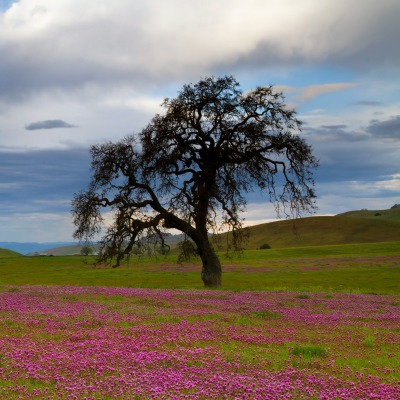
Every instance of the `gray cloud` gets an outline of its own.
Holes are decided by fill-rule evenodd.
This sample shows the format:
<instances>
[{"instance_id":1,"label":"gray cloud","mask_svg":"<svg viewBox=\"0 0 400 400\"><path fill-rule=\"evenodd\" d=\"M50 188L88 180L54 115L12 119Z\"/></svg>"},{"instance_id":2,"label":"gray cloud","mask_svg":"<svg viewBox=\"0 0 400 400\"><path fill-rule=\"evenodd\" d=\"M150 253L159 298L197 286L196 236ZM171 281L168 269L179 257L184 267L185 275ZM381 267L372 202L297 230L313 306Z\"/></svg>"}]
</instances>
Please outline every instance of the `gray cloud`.
<instances>
[{"instance_id":1,"label":"gray cloud","mask_svg":"<svg viewBox=\"0 0 400 400\"><path fill-rule=\"evenodd\" d=\"M0 149L0 193L2 200L2 210L0 214L7 213L12 209L19 212L49 212L70 210L63 205L60 209L60 199L69 201L74 193L86 187L89 181L90 159L88 149L75 149L66 151L46 150L21 152L17 153L8 151L4 152Z\"/></svg>"},{"instance_id":2,"label":"gray cloud","mask_svg":"<svg viewBox=\"0 0 400 400\"><path fill-rule=\"evenodd\" d=\"M376 107L380 107L384 106L384 103L378 101L362 100L354 103L352 104L359 106L367 106Z\"/></svg>"},{"instance_id":3,"label":"gray cloud","mask_svg":"<svg viewBox=\"0 0 400 400\"><path fill-rule=\"evenodd\" d=\"M117 4L105 3L98 7L97 2L88 0L83 14L80 1L74 0L64 3L42 0L40 11L34 13L29 2L21 1L0 20L0 52L2 56L2 72L0 76L0 96L15 99L50 88L74 90L85 85L129 85L134 88L159 85L173 80L181 82L223 68L234 72L242 69L297 65L330 65L351 67L355 69L372 72L389 66L397 72L400 65L400 53L398 49L400 3L396 0L387 0L381 4L371 0L355 0L340 6L336 0L308 1L297 4L287 0L273 6L257 1L224 0L199 4L192 1L169 0L164 2L150 0L133 2L120 0Z\"/></svg>"},{"instance_id":4,"label":"gray cloud","mask_svg":"<svg viewBox=\"0 0 400 400\"><path fill-rule=\"evenodd\" d=\"M376 120L371 121L370 125L366 129L366 131L377 137L392 139L400 141L400 114L387 120L382 121Z\"/></svg>"},{"instance_id":5,"label":"gray cloud","mask_svg":"<svg viewBox=\"0 0 400 400\"><path fill-rule=\"evenodd\" d=\"M348 143L363 141L367 139L366 135L361 132L355 132L348 127L347 125L343 124L338 124L336 125L324 125L317 127L313 127L305 125L303 130L307 135L310 139L316 143L328 143L332 142L349 144Z\"/></svg>"},{"instance_id":6,"label":"gray cloud","mask_svg":"<svg viewBox=\"0 0 400 400\"><path fill-rule=\"evenodd\" d=\"M320 159L320 166L316 174L317 187L322 185L326 187L327 184L336 185L338 193L346 182L374 182L384 177L393 176L399 173L399 169L400 149L388 141L383 141L376 137L372 137L367 131L361 128L355 130L344 124L326 125L318 127L305 127L303 131L307 142L313 146L315 156ZM385 123L381 123L375 122L374 128L379 128L382 133L382 127L388 128ZM395 122L399 122L396 118Z\"/></svg>"},{"instance_id":7,"label":"gray cloud","mask_svg":"<svg viewBox=\"0 0 400 400\"><path fill-rule=\"evenodd\" d=\"M43 121L40 121L31 123L26 125L25 128L27 130L37 130L63 128L74 128L77 126L68 123L62 120L47 120Z\"/></svg>"}]
</instances>

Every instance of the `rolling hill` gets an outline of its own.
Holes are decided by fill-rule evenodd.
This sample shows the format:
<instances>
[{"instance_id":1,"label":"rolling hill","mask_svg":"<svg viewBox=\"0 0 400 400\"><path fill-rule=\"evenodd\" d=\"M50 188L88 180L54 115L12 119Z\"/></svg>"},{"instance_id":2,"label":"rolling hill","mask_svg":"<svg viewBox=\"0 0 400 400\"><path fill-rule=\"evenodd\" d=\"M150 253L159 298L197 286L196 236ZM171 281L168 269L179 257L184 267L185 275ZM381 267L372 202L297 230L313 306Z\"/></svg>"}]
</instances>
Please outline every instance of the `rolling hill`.
<instances>
[{"instance_id":1,"label":"rolling hill","mask_svg":"<svg viewBox=\"0 0 400 400\"><path fill-rule=\"evenodd\" d=\"M286 220L263 224L253 226L249 228L250 236L248 240L244 245L244 249L258 249L262 244L267 244L274 248L311 246L339 244L365 243L395 241L400 241L400 219L381 218L371 218L340 215L342 216L331 216L311 217L299 219L295 221ZM222 243L226 242L226 234L222 234Z\"/></svg>"},{"instance_id":2,"label":"rolling hill","mask_svg":"<svg viewBox=\"0 0 400 400\"><path fill-rule=\"evenodd\" d=\"M53 248L57 247L70 245L77 244L76 242L49 242L45 243L31 242L0 242L0 248L8 249L24 255L35 252L41 252L46 250L52 247Z\"/></svg>"},{"instance_id":3,"label":"rolling hill","mask_svg":"<svg viewBox=\"0 0 400 400\"><path fill-rule=\"evenodd\" d=\"M339 216L349 217L356 218L367 218L383 220L395 220L400 221L400 206L396 204L393 208L385 210L365 210L351 211L336 215Z\"/></svg>"},{"instance_id":4,"label":"rolling hill","mask_svg":"<svg viewBox=\"0 0 400 400\"><path fill-rule=\"evenodd\" d=\"M321 216L302 218L295 221L289 220L284 220L257 225L247 228L250 234L249 240L244 243L244 249L257 249L266 243L273 248L298 247L345 244L400 241L400 206L385 210L365 210L351 211L333 216ZM82 246L68 242L69 246L59 246L54 242L53 246L49 246L43 253L56 256L79 254ZM0 248L0 257L14 257L22 254L13 251ZM182 235L171 235L167 240L172 248L176 247L177 242L182 240ZM226 243L226 234L219 235L220 250L224 249L224 243Z\"/></svg>"},{"instance_id":5,"label":"rolling hill","mask_svg":"<svg viewBox=\"0 0 400 400\"><path fill-rule=\"evenodd\" d=\"M0 248L0 258L8 258L22 256L21 254L11 250L7 249Z\"/></svg>"}]
</instances>

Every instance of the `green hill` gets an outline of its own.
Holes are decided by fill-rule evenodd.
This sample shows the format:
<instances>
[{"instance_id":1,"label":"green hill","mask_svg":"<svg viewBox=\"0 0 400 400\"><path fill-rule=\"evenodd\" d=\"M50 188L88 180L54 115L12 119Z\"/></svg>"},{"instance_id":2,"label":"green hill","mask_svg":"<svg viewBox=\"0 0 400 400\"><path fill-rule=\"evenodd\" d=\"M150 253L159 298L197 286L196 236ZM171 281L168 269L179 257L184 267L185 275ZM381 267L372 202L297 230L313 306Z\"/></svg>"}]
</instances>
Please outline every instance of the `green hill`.
<instances>
[{"instance_id":1,"label":"green hill","mask_svg":"<svg viewBox=\"0 0 400 400\"><path fill-rule=\"evenodd\" d=\"M0 248L0 258L6 258L22 256L21 254L11 250L7 249Z\"/></svg>"},{"instance_id":2,"label":"green hill","mask_svg":"<svg viewBox=\"0 0 400 400\"><path fill-rule=\"evenodd\" d=\"M35 255L64 256L69 255L79 255L82 247L81 245L72 245L68 246L64 246L53 248L47 249L38 253L31 253L29 254L30 256Z\"/></svg>"},{"instance_id":3,"label":"green hill","mask_svg":"<svg viewBox=\"0 0 400 400\"><path fill-rule=\"evenodd\" d=\"M367 218L383 220L395 220L400 222L400 206L390 209L382 210L365 210L351 211L336 215L342 217L363 218Z\"/></svg>"},{"instance_id":4,"label":"green hill","mask_svg":"<svg viewBox=\"0 0 400 400\"><path fill-rule=\"evenodd\" d=\"M326 216L302 218L294 221L286 220L257 225L247 228L250 233L249 240L243 244L246 249L259 249L262 245L267 244L273 248L298 247L364 243L400 241L400 206L386 210L367 210L351 211L333 216ZM81 245L73 245L54 248L46 250L42 254L58 256L80 254ZM182 235L170 236L167 240L172 249L176 248L176 243L182 239ZM14 257L21 254L9 250L0 249L0 257ZM219 235L220 250L224 249L224 243L226 243L226 234ZM94 244L94 251L99 250Z\"/></svg>"},{"instance_id":5,"label":"green hill","mask_svg":"<svg viewBox=\"0 0 400 400\"><path fill-rule=\"evenodd\" d=\"M343 244L400 241L400 219L378 218L366 218L342 216L323 216L319 217L312 217L299 219L295 221L287 220L257 225L248 228L250 233L249 240L243 245L247 249L257 249L264 244L268 244L273 248L313 246ZM226 234L223 233L221 243L226 242Z\"/></svg>"}]
</instances>

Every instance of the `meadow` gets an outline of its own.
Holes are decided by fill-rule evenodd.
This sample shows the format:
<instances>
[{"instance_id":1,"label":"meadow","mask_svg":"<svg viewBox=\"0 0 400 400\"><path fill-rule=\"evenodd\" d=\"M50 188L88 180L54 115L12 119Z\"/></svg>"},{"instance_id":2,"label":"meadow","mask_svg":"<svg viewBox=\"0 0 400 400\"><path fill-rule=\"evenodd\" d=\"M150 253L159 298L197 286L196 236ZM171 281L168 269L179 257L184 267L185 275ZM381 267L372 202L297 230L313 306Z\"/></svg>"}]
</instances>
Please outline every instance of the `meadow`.
<instances>
[{"instance_id":1,"label":"meadow","mask_svg":"<svg viewBox=\"0 0 400 400\"><path fill-rule=\"evenodd\" d=\"M11 253L0 256L0 398L15 399L385 399L400 399L400 242L378 243L245 251L240 257L226 258L222 253L224 290L204 290L201 285L199 263L177 264L173 255L165 257L133 259L121 268L93 267L91 257L19 257Z\"/></svg>"}]
</instances>

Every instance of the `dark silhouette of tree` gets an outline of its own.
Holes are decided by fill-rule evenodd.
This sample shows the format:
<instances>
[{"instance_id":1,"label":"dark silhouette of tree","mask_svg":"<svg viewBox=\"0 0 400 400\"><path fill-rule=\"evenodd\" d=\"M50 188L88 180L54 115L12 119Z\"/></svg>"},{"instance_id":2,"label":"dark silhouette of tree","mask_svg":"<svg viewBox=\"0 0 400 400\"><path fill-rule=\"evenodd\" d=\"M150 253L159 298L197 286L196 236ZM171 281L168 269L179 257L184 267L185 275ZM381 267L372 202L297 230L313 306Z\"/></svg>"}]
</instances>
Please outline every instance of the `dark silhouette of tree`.
<instances>
[{"instance_id":1,"label":"dark silhouette of tree","mask_svg":"<svg viewBox=\"0 0 400 400\"><path fill-rule=\"evenodd\" d=\"M113 211L113 224L107 227L101 242L100 262L116 260L116 265L131 254L135 244L165 246L164 233L173 228L183 232L190 241L203 263L201 277L206 287L221 287L221 264L209 238L209 233L224 228L231 231L232 245L235 249L240 248L242 221L240 214L245 210L246 202L245 193L259 189L274 203L278 214L297 217L300 213L313 211L315 205L314 182L311 173L318 163L311 149L299 135L301 124L294 111L287 108L282 94L275 92L272 86L261 87L244 94L233 76L219 78L208 77L195 84L185 85L176 98L163 100L164 114L155 116L139 135L132 135L116 143L107 143L94 146L90 150L92 158L92 179L88 189L75 195L71 206L76 227L75 238L88 240L101 233L104 221L102 211Z\"/></svg>"}]
</instances>

